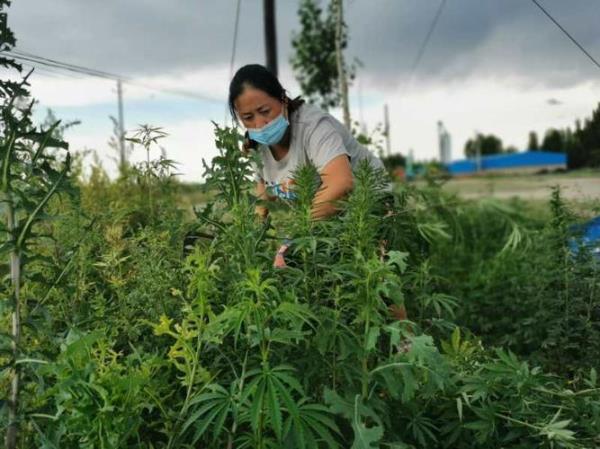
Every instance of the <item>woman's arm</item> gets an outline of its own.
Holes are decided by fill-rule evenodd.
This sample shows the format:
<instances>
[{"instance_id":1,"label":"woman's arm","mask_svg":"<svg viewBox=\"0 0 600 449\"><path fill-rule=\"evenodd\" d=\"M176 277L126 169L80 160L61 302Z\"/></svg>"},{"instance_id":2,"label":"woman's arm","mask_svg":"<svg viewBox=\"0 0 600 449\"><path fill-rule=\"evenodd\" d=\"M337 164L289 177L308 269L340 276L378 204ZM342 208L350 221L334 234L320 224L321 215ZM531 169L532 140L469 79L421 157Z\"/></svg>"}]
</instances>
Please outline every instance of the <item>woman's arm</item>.
<instances>
[{"instance_id":1,"label":"woman's arm","mask_svg":"<svg viewBox=\"0 0 600 449\"><path fill-rule=\"evenodd\" d=\"M313 219L323 219L335 214L338 210L334 202L342 198L352 190L353 182L352 169L347 155L343 154L335 157L329 162L325 166L320 174L322 183L313 200L313 204L312 215Z\"/></svg>"},{"instance_id":2,"label":"woman's arm","mask_svg":"<svg viewBox=\"0 0 600 449\"><path fill-rule=\"evenodd\" d=\"M270 200L266 190L265 184L263 180L258 180L256 186L255 191L256 197L264 202ZM256 214L260 217L264 219L268 216L268 208L261 204L260 204L255 207Z\"/></svg>"}]
</instances>

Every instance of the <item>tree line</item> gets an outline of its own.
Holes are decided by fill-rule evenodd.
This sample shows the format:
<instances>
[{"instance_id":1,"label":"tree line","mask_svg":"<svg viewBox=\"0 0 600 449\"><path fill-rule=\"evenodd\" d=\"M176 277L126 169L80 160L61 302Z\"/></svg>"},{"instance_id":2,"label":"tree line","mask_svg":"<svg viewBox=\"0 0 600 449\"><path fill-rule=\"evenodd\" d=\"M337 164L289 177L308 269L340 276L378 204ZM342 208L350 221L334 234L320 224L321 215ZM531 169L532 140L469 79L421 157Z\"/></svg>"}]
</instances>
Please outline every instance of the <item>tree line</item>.
<instances>
[{"instance_id":1,"label":"tree line","mask_svg":"<svg viewBox=\"0 0 600 449\"><path fill-rule=\"evenodd\" d=\"M600 102L597 107L592 113L591 117L583 120L576 120L574 130L569 127L562 129L550 128L545 132L541 144L536 131L530 131L526 151L542 151L567 153L567 165L569 169L574 169L588 167L600 167ZM504 147L501 139L495 135L478 133L474 138L470 139L465 143L464 154L468 157L475 157L479 149L481 156L496 154L517 152L517 148L510 146Z\"/></svg>"}]
</instances>

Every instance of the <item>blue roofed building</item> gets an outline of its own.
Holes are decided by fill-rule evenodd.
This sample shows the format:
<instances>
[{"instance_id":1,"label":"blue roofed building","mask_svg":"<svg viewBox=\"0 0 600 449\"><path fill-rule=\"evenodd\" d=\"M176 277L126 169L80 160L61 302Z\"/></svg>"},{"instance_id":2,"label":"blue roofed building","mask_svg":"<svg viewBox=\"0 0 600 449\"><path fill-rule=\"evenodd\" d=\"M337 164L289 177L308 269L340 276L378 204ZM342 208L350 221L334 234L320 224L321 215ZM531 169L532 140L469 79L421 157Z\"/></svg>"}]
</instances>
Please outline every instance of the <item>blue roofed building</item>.
<instances>
[{"instance_id":1,"label":"blue roofed building","mask_svg":"<svg viewBox=\"0 0 600 449\"><path fill-rule=\"evenodd\" d=\"M540 151L526 151L528 152L507 153L484 156L479 159L475 158L453 161L445 166L451 174L456 176L465 175L470 175L486 173L530 173L545 170L567 169L567 155L564 153Z\"/></svg>"}]
</instances>

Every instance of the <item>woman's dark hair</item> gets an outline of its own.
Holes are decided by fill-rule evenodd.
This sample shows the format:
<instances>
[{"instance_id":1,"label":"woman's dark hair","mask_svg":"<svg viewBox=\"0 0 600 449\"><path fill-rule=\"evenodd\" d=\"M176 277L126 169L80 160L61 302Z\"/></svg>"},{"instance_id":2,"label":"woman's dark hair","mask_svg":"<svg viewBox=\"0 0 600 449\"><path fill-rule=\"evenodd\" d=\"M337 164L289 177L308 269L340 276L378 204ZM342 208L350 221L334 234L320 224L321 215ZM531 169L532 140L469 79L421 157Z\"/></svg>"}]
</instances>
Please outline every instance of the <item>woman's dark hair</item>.
<instances>
[{"instance_id":1,"label":"woman's dark hair","mask_svg":"<svg viewBox=\"0 0 600 449\"><path fill-rule=\"evenodd\" d=\"M264 66L257 64L250 64L239 68L230 82L228 103L230 112L234 121L237 122L237 118L235 110L235 101L247 86L249 86L263 91L272 97L288 103L288 112L290 115L297 110L304 101L301 97L297 97L293 100L288 97L285 90L275 75ZM249 148L255 148L257 143L250 141Z\"/></svg>"}]
</instances>

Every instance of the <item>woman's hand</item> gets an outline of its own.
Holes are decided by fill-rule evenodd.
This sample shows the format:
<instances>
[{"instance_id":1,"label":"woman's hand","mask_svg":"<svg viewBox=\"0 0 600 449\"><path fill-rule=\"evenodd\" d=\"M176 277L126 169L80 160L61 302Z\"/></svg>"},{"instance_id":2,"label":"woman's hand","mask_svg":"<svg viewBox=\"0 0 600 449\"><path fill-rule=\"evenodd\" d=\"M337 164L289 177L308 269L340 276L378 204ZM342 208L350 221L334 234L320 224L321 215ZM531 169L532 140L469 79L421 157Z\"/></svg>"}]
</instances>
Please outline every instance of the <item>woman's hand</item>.
<instances>
[{"instance_id":1,"label":"woman's hand","mask_svg":"<svg viewBox=\"0 0 600 449\"><path fill-rule=\"evenodd\" d=\"M258 200L261 200L262 204L258 204L255 208L256 214L263 220L267 218L269 212L267 207L264 204L267 201L271 200L267 193L266 188L264 181L258 180L255 189L255 194Z\"/></svg>"},{"instance_id":2,"label":"woman's hand","mask_svg":"<svg viewBox=\"0 0 600 449\"><path fill-rule=\"evenodd\" d=\"M284 256L289 247L289 243L283 243L279 248L274 258L273 265L274 268L283 268L287 267Z\"/></svg>"},{"instance_id":3,"label":"woman's hand","mask_svg":"<svg viewBox=\"0 0 600 449\"><path fill-rule=\"evenodd\" d=\"M323 169L320 174L322 183L320 188L314 197L312 215L313 219L321 219L326 218L338 212L338 208L334 203L342 198L353 189L353 180L352 169L347 155L341 155L332 159Z\"/></svg>"}]
</instances>

